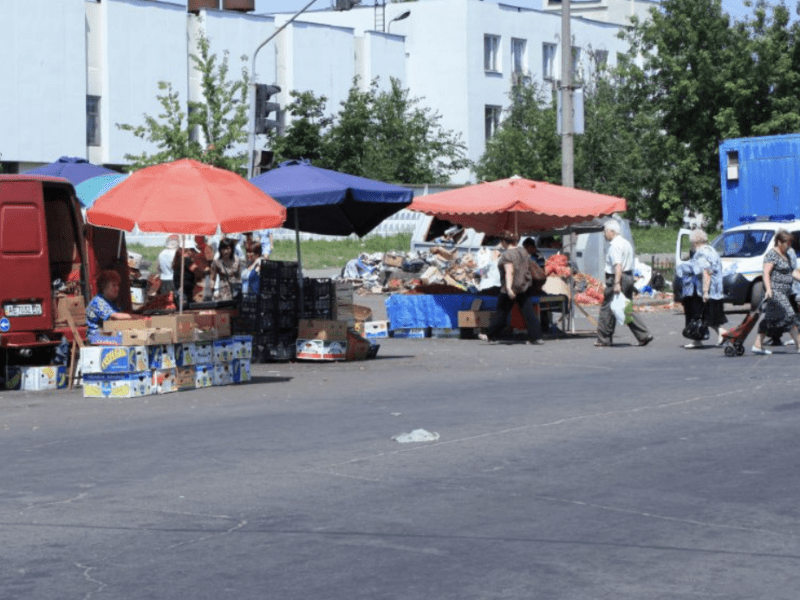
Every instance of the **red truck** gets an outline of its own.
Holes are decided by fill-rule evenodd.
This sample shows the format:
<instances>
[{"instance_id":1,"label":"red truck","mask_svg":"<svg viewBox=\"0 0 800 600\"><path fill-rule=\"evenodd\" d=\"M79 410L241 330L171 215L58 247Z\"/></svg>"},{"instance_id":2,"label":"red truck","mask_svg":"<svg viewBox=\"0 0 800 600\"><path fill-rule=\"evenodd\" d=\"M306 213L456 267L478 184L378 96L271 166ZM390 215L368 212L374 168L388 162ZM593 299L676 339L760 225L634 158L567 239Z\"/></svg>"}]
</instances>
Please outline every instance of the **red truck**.
<instances>
[{"instance_id":1,"label":"red truck","mask_svg":"<svg viewBox=\"0 0 800 600\"><path fill-rule=\"evenodd\" d=\"M78 334L85 339L86 328L80 314L96 292L96 277L102 269L115 269L121 274L122 281L119 303L123 310L131 310L130 283L124 232L91 226L85 223L73 186L68 180L54 177L23 175L0 175L0 361L0 378L4 378L7 365L46 365L51 363L55 349L64 337L72 342L74 335L66 321L65 312L76 315Z\"/></svg>"}]
</instances>

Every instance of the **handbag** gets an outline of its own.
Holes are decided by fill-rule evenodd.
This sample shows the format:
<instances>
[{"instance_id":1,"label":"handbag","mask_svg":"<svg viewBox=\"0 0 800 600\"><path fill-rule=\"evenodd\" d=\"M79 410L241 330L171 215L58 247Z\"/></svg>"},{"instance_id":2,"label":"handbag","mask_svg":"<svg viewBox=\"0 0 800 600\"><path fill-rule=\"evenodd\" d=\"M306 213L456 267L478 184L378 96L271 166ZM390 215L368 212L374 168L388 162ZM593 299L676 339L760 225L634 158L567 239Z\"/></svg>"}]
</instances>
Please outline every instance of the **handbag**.
<instances>
[{"instance_id":1,"label":"handbag","mask_svg":"<svg viewBox=\"0 0 800 600\"><path fill-rule=\"evenodd\" d=\"M709 329L708 327L701 318L696 318L691 320L682 332L683 337L691 340L700 341L709 339Z\"/></svg>"}]
</instances>

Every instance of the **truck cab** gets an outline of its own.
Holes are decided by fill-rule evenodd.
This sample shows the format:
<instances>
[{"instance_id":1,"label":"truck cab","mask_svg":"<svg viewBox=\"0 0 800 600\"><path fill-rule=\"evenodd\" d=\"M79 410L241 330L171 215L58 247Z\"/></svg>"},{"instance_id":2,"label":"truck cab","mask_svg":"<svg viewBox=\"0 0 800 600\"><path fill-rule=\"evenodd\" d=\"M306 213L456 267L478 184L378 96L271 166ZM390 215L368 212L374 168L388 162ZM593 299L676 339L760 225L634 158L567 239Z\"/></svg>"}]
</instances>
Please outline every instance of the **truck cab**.
<instances>
[{"instance_id":1,"label":"truck cab","mask_svg":"<svg viewBox=\"0 0 800 600\"><path fill-rule=\"evenodd\" d=\"M761 301L764 292L762 275L764 256L774 245L775 234L782 228L794 236L793 246L796 253L800 253L800 220L796 220L793 215L774 215L762 217L743 217L741 225L727 229L709 244L720 254L723 266L723 283L724 301L736 305L750 304L753 308ZM676 243L675 260L676 266L690 259L690 245L689 236L692 230L680 229Z\"/></svg>"},{"instance_id":2,"label":"truck cab","mask_svg":"<svg viewBox=\"0 0 800 600\"><path fill-rule=\"evenodd\" d=\"M126 250L122 232L85 225L73 186L65 178L25 175L0 175L0 297L0 378L6 373L4 367L11 364L49 364L53 351L64 336L70 341L76 336L66 320L66 311L80 313L96 292L96 277L101 269L114 268L120 272L122 280L120 304L128 310L130 306L129 276L124 258ZM86 336L85 325L78 325L75 331L81 338Z\"/></svg>"}]
</instances>

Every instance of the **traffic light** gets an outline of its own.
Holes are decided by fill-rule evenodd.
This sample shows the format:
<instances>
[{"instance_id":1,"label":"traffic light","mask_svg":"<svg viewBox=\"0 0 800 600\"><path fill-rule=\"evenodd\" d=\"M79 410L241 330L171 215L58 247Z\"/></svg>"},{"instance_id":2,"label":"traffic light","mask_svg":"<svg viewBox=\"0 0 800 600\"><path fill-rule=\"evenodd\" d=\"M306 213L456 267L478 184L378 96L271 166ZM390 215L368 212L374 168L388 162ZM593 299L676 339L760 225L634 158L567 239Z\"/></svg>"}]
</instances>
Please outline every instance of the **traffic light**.
<instances>
[{"instance_id":1,"label":"traffic light","mask_svg":"<svg viewBox=\"0 0 800 600\"><path fill-rule=\"evenodd\" d=\"M269 119L270 113L275 112L275 117L277 118L277 113L280 109L280 105L276 102L271 102L270 98L281 91L280 87L276 85L264 84L256 84L255 115L255 126L254 130L256 134L262 134L266 133L271 129L277 129L279 126L277 119Z\"/></svg>"},{"instance_id":2,"label":"traffic light","mask_svg":"<svg viewBox=\"0 0 800 600\"><path fill-rule=\"evenodd\" d=\"M269 170L273 166L274 154L272 151L262 150L256 150L253 154L253 171L252 175L255 176L259 175Z\"/></svg>"}]
</instances>

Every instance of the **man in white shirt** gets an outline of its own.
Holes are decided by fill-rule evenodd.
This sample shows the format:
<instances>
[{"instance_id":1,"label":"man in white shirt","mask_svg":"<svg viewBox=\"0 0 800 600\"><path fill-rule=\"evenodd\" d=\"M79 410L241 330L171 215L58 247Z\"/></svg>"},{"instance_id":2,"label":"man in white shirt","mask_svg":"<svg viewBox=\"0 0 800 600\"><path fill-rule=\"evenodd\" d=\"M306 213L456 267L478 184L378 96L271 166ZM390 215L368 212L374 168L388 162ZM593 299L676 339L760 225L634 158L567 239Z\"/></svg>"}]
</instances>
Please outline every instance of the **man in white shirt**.
<instances>
[{"instance_id":1,"label":"man in white shirt","mask_svg":"<svg viewBox=\"0 0 800 600\"><path fill-rule=\"evenodd\" d=\"M604 226L604 233L606 240L610 242L606 258L605 274L606 278L603 302L600 309L595 347L611 346L616 323L616 319L610 307L611 302L615 295L621 293L628 299L632 299L634 288L634 279L633 275L634 263L633 250L630 243L622 236L619 222L614 219L609 219ZM645 346L652 341L653 337L638 315L634 313L631 322L627 324L636 338L638 346Z\"/></svg>"},{"instance_id":2,"label":"man in white shirt","mask_svg":"<svg viewBox=\"0 0 800 600\"><path fill-rule=\"evenodd\" d=\"M164 294L175 290L173 279L173 274L172 265L175 254L179 244L179 237L174 234L168 236L165 244L165 248L161 251L158 258L159 266L159 272L161 283L159 293Z\"/></svg>"}]
</instances>

